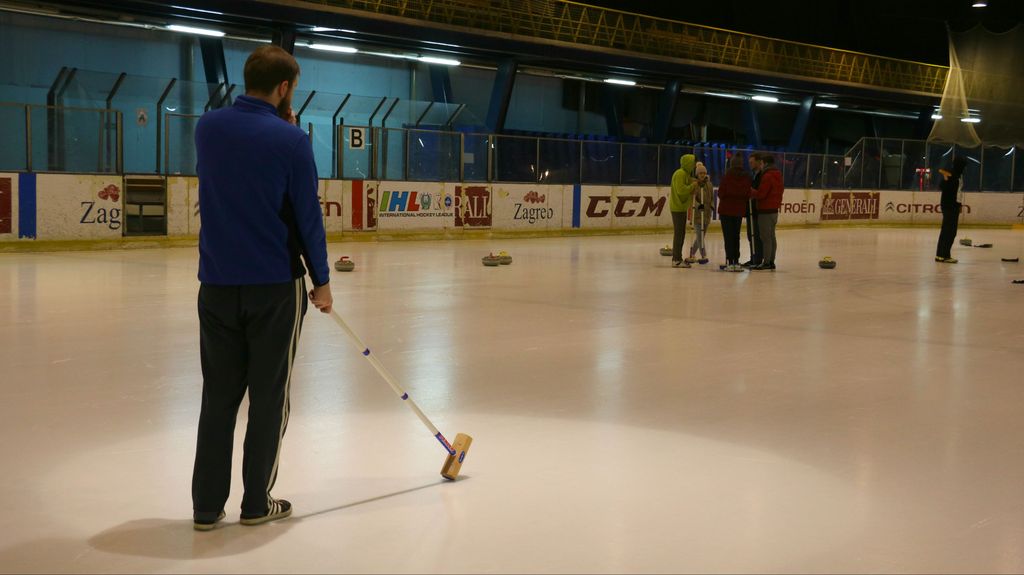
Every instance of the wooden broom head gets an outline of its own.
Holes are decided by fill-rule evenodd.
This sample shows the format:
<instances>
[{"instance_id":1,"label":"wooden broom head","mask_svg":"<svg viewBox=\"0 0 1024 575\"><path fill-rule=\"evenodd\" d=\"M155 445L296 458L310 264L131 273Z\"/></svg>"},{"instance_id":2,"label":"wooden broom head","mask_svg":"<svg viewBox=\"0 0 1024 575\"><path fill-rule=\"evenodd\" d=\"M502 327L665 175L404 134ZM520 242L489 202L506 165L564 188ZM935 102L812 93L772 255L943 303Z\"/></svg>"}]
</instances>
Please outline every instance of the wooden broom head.
<instances>
[{"instance_id":1,"label":"wooden broom head","mask_svg":"<svg viewBox=\"0 0 1024 575\"><path fill-rule=\"evenodd\" d=\"M452 445L454 453L447 457L441 471L441 475L446 479L454 481L458 476L467 453L473 440L468 434L458 433Z\"/></svg>"}]
</instances>

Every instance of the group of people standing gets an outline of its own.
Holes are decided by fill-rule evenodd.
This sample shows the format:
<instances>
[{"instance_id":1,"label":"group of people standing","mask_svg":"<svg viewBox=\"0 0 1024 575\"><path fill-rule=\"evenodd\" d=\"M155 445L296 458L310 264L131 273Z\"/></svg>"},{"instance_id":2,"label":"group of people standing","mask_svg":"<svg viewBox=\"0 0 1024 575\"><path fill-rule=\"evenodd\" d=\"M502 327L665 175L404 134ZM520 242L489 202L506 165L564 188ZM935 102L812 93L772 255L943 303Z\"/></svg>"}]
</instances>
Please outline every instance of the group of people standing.
<instances>
[{"instance_id":1,"label":"group of people standing","mask_svg":"<svg viewBox=\"0 0 1024 575\"><path fill-rule=\"evenodd\" d=\"M744 167L742 154L733 154L718 189L718 212L722 227L727 262L719 267L725 271L740 272L746 269L774 271L777 251L776 228L784 190L782 173L774 164L774 156L766 153L754 153L749 156L749 173ZM673 219L674 231L672 250L672 266L688 268L692 263L707 264L705 235L712 216L714 192L706 167L690 153L680 158L680 169L673 174L669 204ZM682 249L685 238L687 214L694 207L693 217L695 236L688 258L682 259ZM747 234L750 247L750 260L740 264L740 230L744 216L747 218ZM700 251L700 260L694 257Z\"/></svg>"}]
</instances>

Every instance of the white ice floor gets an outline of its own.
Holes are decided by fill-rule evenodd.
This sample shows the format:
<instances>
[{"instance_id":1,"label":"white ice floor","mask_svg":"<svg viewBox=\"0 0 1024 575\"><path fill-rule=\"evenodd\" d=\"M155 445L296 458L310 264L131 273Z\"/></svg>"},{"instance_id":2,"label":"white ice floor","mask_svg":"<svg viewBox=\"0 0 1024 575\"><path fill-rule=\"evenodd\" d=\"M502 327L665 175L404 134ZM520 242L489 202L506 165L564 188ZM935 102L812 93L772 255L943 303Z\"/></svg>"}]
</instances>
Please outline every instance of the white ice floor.
<instances>
[{"instance_id":1,"label":"white ice floor","mask_svg":"<svg viewBox=\"0 0 1024 575\"><path fill-rule=\"evenodd\" d=\"M226 525L208 534L191 530L190 480L200 391L195 248L0 255L0 572L1019 572L1024 570L1024 299L1023 264L1000 263L1000 257L1024 255L1024 232L980 230L960 234L996 244L989 250L956 246L957 266L932 262L937 229L781 230L778 273L728 274L705 267L674 269L657 253L667 236L331 244L332 260L346 253L358 263L356 272L332 276L337 307L448 436L465 431L476 438L458 483L445 483L438 474L445 453L325 315L307 315L292 393L292 415L275 495L294 502L295 517L256 529L238 525L239 480L231 495ZM483 268L479 257L504 248L516 258L510 267ZM815 265L826 254L839 261L833 272ZM713 237L713 265L721 260L721 241Z\"/></svg>"}]
</instances>

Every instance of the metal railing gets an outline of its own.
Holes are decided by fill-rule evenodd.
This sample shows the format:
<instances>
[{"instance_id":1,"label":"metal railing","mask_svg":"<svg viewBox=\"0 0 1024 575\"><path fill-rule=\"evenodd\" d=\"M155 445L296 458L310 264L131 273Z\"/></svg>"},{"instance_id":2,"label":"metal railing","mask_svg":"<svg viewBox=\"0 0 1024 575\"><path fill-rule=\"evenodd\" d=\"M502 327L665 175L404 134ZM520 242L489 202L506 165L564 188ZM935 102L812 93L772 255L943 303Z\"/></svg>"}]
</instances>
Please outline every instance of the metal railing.
<instances>
[{"instance_id":1,"label":"metal railing","mask_svg":"<svg viewBox=\"0 0 1024 575\"><path fill-rule=\"evenodd\" d=\"M562 0L335 0L308 0L321 5L360 11L371 17L397 17L450 26L531 37L602 49L615 49L779 75L795 75L826 82L859 84L885 90L934 96L941 94L949 67L915 62L759 36ZM259 0L266 3L285 4L282 0Z\"/></svg>"},{"instance_id":2,"label":"metal railing","mask_svg":"<svg viewBox=\"0 0 1024 575\"><path fill-rule=\"evenodd\" d=\"M116 110L27 104L0 103L0 170L36 172L115 173L123 173L123 114Z\"/></svg>"},{"instance_id":3,"label":"metal railing","mask_svg":"<svg viewBox=\"0 0 1024 575\"><path fill-rule=\"evenodd\" d=\"M862 138L849 149L844 158L846 165L844 180L844 188L906 190L937 190L941 180L934 175L939 168L951 166L954 159L962 155L967 161L963 182L965 191L991 191L1000 192L1024 190L1024 158L1015 147L1007 148L983 145L973 148L943 143L933 143L921 140L881 138Z\"/></svg>"},{"instance_id":4,"label":"metal railing","mask_svg":"<svg viewBox=\"0 0 1024 575\"><path fill-rule=\"evenodd\" d=\"M940 180L933 174L959 156L968 158L964 181L966 190L993 192L1024 191L1024 157L1017 149L982 146L971 149L919 140L876 138L863 138L842 155L794 153L712 144L690 146L618 142L599 139L571 139L472 133L425 129L338 125L329 139L309 125L309 135L316 155L331 160L319 163L321 178L420 181L529 183L560 185L668 185L682 155L692 153L705 164L717 185L732 154L747 157L756 150L773 154L788 188L828 189L937 190ZM0 171L97 173L124 173L123 118L117 110L0 103ZM200 115L168 113L162 126L160 175L196 175L194 132ZM53 121L64 122L61 130L50 129Z\"/></svg>"}]
</instances>

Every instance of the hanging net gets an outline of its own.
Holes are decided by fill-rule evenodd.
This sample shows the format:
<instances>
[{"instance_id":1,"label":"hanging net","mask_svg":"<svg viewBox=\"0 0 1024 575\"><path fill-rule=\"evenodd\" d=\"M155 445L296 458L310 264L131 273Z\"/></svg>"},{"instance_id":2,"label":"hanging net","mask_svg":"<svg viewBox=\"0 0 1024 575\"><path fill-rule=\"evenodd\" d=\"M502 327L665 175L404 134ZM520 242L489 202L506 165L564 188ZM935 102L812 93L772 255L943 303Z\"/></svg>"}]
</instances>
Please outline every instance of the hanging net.
<instances>
[{"instance_id":1,"label":"hanging net","mask_svg":"<svg viewBox=\"0 0 1024 575\"><path fill-rule=\"evenodd\" d=\"M980 144L1007 147L1024 144L1024 63L1019 59L1024 58L1024 26L1020 25L1005 33L992 33L980 25L961 33L949 32L950 70L942 96L939 113L942 119L936 120L929 136L929 141L955 144L972 149ZM978 123L963 122L964 119L979 119Z\"/></svg>"}]
</instances>

